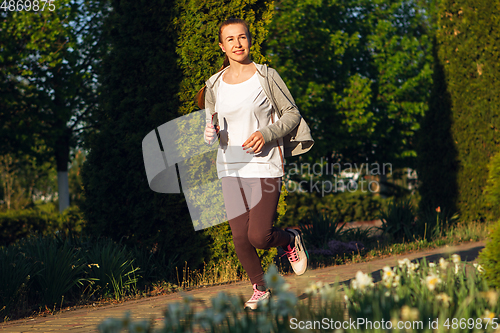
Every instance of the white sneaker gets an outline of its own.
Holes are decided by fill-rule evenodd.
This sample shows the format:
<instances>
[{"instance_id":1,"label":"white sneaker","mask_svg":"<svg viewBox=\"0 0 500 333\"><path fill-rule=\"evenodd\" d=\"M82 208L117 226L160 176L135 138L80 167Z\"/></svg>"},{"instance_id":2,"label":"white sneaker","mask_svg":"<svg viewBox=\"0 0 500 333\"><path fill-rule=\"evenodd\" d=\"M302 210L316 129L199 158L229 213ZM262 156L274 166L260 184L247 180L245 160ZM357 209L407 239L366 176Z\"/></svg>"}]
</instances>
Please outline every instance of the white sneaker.
<instances>
[{"instance_id":1,"label":"white sneaker","mask_svg":"<svg viewBox=\"0 0 500 333\"><path fill-rule=\"evenodd\" d=\"M257 284L254 284L253 287L254 292L251 298L246 302L245 303L245 308L249 308L253 310L257 309L259 303L263 301L264 300L269 299L271 295L270 290L261 291L257 289Z\"/></svg>"},{"instance_id":2,"label":"white sneaker","mask_svg":"<svg viewBox=\"0 0 500 333\"><path fill-rule=\"evenodd\" d=\"M292 249L289 244L286 249L284 249L285 253L287 256L294 272L298 275L304 274L307 269L308 259L308 254L300 231L295 229L287 228L285 230L291 233L296 237L294 239L295 245Z\"/></svg>"}]
</instances>

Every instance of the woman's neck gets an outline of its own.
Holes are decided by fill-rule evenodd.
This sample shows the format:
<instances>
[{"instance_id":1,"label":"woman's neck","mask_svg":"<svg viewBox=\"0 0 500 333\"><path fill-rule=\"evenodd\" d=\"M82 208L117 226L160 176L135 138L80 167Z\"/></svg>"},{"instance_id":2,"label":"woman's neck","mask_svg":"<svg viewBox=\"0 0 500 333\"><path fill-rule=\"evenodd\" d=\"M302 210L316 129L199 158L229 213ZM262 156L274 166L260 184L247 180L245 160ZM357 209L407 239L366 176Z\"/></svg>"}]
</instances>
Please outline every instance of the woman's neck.
<instances>
[{"instance_id":1,"label":"woman's neck","mask_svg":"<svg viewBox=\"0 0 500 333\"><path fill-rule=\"evenodd\" d=\"M256 68L253 62L249 61L250 62L244 64L236 62L231 62L229 67L224 74L223 80L227 83L234 84L240 83L245 81L255 74Z\"/></svg>"}]
</instances>

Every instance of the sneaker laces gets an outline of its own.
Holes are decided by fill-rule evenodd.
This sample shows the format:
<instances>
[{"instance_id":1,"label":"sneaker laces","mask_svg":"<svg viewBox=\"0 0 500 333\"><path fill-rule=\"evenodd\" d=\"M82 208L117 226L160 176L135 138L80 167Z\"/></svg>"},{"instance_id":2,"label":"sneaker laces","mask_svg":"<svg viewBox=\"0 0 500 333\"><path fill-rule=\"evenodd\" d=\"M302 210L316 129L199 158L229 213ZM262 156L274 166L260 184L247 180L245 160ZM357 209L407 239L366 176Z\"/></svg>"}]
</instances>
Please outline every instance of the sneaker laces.
<instances>
[{"instance_id":1,"label":"sneaker laces","mask_svg":"<svg viewBox=\"0 0 500 333\"><path fill-rule=\"evenodd\" d=\"M297 251L297 247L295 245L292 249L288 244L288 250L285 250L285 254L281 256L287 255L288 258L290 262L294 262L299 261L299 256Z\"/></svg>"},{"instance_id":2,"label":"sneaker laces","mask_svg":"<svg viewBox=\"0 0 500 333\"><path fill-rule=\"evenodd\" d=\"M253 286L254 292L250 300L251 301L257 300L267 292L265 291L261 291L257 289L257 285L255 283Z\"/></svg>"}]
</instances>

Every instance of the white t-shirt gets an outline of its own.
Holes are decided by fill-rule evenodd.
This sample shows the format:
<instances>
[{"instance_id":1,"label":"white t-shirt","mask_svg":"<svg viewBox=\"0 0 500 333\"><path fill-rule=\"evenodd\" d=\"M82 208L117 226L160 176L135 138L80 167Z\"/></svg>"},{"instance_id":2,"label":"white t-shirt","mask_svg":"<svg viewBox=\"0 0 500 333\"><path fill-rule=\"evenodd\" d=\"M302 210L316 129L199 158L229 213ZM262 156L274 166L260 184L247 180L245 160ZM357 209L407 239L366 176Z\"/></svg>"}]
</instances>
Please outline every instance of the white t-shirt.
<instances>
[{"instance_id":1,"label":"white t-shirt","mask_svg":"<svg viewBox=\"0 0 500 333\"><path fill-rule=\"evenodd\" d=\"M257 71L250 79L238 84L228 84L221 78L216 101L215 110L218 114L220 130L220 144L217 157L217 170L219 178L230 176L246 178L266 178L283 176L282 161L278 149L282 149L283 144L281 138L279 142L280 148L278 148L276 140L265 144L260 153L256 154L247 152L242 146L252 133L272 123L272 106L261 86Z\"/></svg>"}]
</instances>

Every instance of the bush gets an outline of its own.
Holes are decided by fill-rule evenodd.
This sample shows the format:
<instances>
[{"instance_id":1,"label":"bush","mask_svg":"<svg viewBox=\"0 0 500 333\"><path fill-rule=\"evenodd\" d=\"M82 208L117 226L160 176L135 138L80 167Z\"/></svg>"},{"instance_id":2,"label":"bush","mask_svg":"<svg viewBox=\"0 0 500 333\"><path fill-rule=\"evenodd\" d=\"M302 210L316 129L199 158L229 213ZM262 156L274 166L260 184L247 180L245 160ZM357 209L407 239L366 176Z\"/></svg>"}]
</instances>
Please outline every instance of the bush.
<instances>
[{"instance_id":1,"label":"bush","mask_svg":"<svg viewBox=\"0 0 500 333\"><path fill-rule=\"evenodd\" d=\"M450 117L445 121L449 124L450 136L446 142L455 144L446 146L456 151L456 156L448 155L437 156L436 162L448 157L454 157L458 164L453 161L440 165L445 173L455 173L458 194L457 207L464 221L484 220L490 219L486 199L483 194L488 178L487 163L493 154L499 151L498 138L498 128L500 128L500 96L498 92L500 88L498 54L490 48L500 38L500 22L496 15L491 15L491 0L442 0L437 5L438 12L436 16L438 58L444 69L446 87L450 97L451 112L436 108L433 112L444 113ZM441 137L435 137L427 132L423 133L439 144ZM456 197L456 193L448 192L443 195ZM493 220L497 220L500 216L496 216Z\"/></svg>"},{"instance_id":2,"label":"bush","mask_svg":"<svg viewBox=\"0 0 500 333\"><path fill-rule=\"evenodd\" d=\"M500 288L500 220L492 229L490 233L489 240L486 245L484 249L480 252L479 257L479 261L485 270L485 275L487 279L489 285L498 289Z\"/></svg>"},{"instance_id":3,"label":"bush","mask_svg":"<svg viewBox=\"0 0 500 333\"><path fill-rule=\"evenodd\" d=\"M35 210L21 210L19 211L8 211L4 213L0 213L0 246L6 246L15 242L16 240L21 239L35 233L45 234L56 229L59 221L57 215L53 214L49 214Z\"/></svg>"},{"instance_id":4,"label":"bush","mask_svg":"<svg viewBox=\"0 0 500 333\"><path fill-rule=\"evenodd\" d=\"M379 215L383 225L380 228L385 235L390 235L395 241L408 240L414 240L415 234L419 232L416 227L416 215L415 210L410 199L398 201L392 201L386 209L381 211Z\"/></svg>"},{"instance_id":5,"label":"bush","mask_svg":"<svg viewBox=\"0 0 500 333\"><path fill-rule=\"evenodd\" d=\"M279 222L277 226L297 226L301 224L308 224L311 219L321 213L327 213L340 222L369 221L378 219L379 211L387 206L387 200L372 194L355 192L351 193L330 194L323 197L320 197L312 193L289 193L286 200L287 208L286 213Z\"/></svg>"},{"instance_id":6,"label":"bush","mask_svg":"<svg viewBox=\"0 0 500 333\"><path fill-rule=\"evenodd\" d=\"M43 207L39 209L18 210L8 211L0 214L0 246L7 246L30 235L37 234L46 235L57 231L67 234L69 233L77 235L81 233L85 223L83 215L77 206L71 206L61 214L57 212L53 212Z\"/></svg>"},{"instance_id":7,"label":"bush","mask_svg":"<svg viewBox=\"0 0 500 333\"><path fill-rule=\"evenodd\" d=\"M487 204L486 204L488 209L490 213L490 218L496 217L500 216L500 153L497 153L492 157L488 166L489 173L488 175L487 186L485 191Z\"/></svg>"}]
</instances>

